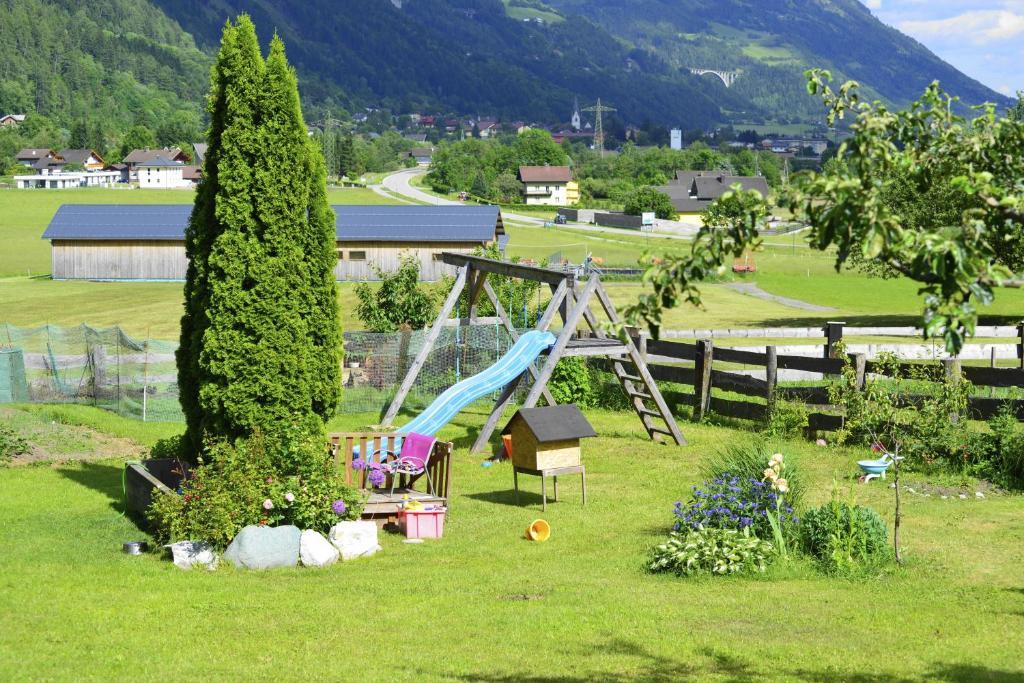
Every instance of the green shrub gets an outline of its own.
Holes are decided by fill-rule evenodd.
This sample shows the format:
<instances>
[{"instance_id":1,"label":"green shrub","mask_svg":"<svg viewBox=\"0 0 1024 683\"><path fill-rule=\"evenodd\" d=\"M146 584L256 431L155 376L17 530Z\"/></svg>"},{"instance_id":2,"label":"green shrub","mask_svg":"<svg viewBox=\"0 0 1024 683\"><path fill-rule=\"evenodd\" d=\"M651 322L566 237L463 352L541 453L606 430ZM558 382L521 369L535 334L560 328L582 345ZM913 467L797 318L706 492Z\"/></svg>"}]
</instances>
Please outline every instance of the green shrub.
<instances>
[{"instance_id":1,"label":"green shrub","mask_svg":"<svg viewBox=\"0 0 1024 683\"><path fill-rule=\"evenodd\" d=\"M1008 489L1024 489L1024 437L1012 404L1008 401L988 423L990 434L972 434L972 439L968 442L967 455L972 462L971 471L973 475L986 478Z\"/></svg>"},{"instance_id":2,"label":"green shrub","mask_svg":"<svg viewBox=\"0 0 1024 683\"><path fill-rule=\"evenodd\" d=\"M176 459L180 458L191 462L195 462L195 454L191 453L186 446L187 442L184 435L177 435L159 440L151 447L149 457L153 459Z\"/></svg>"},{"instance_id":3,"label":"green shrub","mask_svg":"<svg viewBox=\"0 0 1024 683\"><path fill-rule=\"evenodd\" d=\"M560 404L574 403L581 407L591 407L595 401L595 395L590 373L584 359L580 357L565 357L559 360L548 383L548 388L555 401Z\"/></svg>"},{"instance_id":4,"label":"green shrub","mask_svg":"<svg viewBox=\"0 0 1024 683\"><path fill-rule=\"evenodd\" d=\"M829 573L848 574L873 567L889 556L886 525L877 512L869 508L839 501L834 493L832 502L805 513L801 526L801 539L804 550L819 561L820 565Z\"/></svg>"},{"instance_id":5,"label":"green shrub","mask_svg":"<svg viewBox=\"0 0 1024 683\"><path fill-rule=\"evenodd\" d=\"M16 457L29 453L30 449L28 442L16 431L12 428L6 425L0 425L0 462L6 462Z\"/></svg>"},{"instance_id":6,"label":"green shrub","mask_svg":"<svg viewBox=\"0 0 1024 683\"><path fill-rule=\"evenodd\" d=\"M737 477L743 480L762 480L769 461L777 449L773 444L762 439L754 439L748 442L728 446L712 454L701 468L703 480L712 481ZM787 453L785 460L786 466L785 475L789 490L785 495L786 503L795 510L799 511L806 488L804 479L797 459Z\"/></svg>"},{"instance_id":7,"label":"green shrub","mask_svg":"<svg viewBox=\"0 0 1024 683\"><path fill-rule=\"evenodd\" d=\"M191 478L181 486L181 494L166 494L156 497L146 514L159 541L201 540L223 549L244 526L294 524L302 528L326 532L337 520L358 519L363 503L360 492L344 484L342 476L337 473L325 449L313 439L268 438L258 433L247 439L239 439L233 444L218 442L207 447L209 461L193 469ZM346 508L340 515L332 508L333 502L343 500Z\"/></svg>"},{"instance_id":8,"label":"green shrub","mask_svg":"<svg viewBox=\"0 0 1024 683\"><path fill-rule=\"evenodd\" d=\"M701 573L708 573L721 575L743 573L764 573L775 552L772 543L758 539L746 529L739 531L731 529L702 528L673 532L667 541L654 549L648 568L653 572L673 572L679 575L689 576Z\"/></svg>"},{"instance_id":9,"label":"green shrub","mask_svg":"<svg viewBox=\"0 0 1024 683\"><path fill-rule=\"evenodd\" d=\"M764 433L770 437L786 437L799 434L808 425L808 412L805 406L797 403L776 399L773 403L766 422Z\"/></svg>"}]
</instances>

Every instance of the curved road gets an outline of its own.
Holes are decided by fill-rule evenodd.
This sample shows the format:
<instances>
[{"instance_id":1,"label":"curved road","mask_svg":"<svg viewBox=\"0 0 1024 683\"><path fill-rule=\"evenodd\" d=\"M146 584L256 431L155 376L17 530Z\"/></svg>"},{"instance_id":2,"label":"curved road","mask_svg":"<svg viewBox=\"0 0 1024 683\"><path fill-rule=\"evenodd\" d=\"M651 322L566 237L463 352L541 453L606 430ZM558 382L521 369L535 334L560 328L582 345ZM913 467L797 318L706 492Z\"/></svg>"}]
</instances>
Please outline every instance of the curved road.
<instances>
[{"instance_id":1,"label":"curved road","mask_svg":"<svg viewBox=\"0 0 1024 683\"><path fill-rule=\"evenodd\" d=\"M378 193L392 198L396 195L428 204L441 205L461 205L461 202L446 199L423 191L411 184L411 180L416 176L426 173L426 168L409 168L391 174L382 178L382 186L370 186ZM643 232L578 223L569 223L557 227L561 229L567 228L584 232L671 239L690 240L698 228L685 229L678 232ZM503 209L502 216L506 221L542 227L546 224L544 220L511 212ZM392 194L385 193L381 188L385 189Z\"/></svg>"}]
</instances>

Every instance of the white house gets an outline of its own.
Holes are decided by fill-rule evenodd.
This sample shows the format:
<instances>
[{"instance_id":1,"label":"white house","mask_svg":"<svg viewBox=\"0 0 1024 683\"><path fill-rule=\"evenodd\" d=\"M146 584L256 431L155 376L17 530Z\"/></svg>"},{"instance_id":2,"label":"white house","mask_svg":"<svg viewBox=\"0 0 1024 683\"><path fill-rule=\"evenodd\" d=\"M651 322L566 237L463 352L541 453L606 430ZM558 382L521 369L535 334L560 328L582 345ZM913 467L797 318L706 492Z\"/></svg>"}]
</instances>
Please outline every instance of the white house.
<instances>
[{"instance_id":1,"label":"white house","mask_svg":"<svg viewBox=\"0 0 1024 683\"><path fill-rule=\"evenodd\" d=\"M26 115L22 114L8 114L0 116L0 127L7 126L14 126L24 122Z\"/></svg>"},{"instance_id":2,"label":"white house","mask_svg":"<svg viewBox=\"0 0 1024 683\"><path fill-rule=\"evenodd\" d=\"M45 172L35 175L18 175L13 178L17 189L67 189L85 187L109 187L120 181L121 175L118 171L65 172Z\"/></svg>"},{"instance_id":3,"label":"white house","mask_svg":"<svg viewBox=\"0 0 1024 683\"><path fill-rule=\"evenodd\" d=\"M192 187L192 181L184 177L185 165L177 161L173 161L162 157L158 157L152 160L143 162L138 165L138 180L140 189L176 189Z\"/></svg>"},{"instance_id":4,"label":"white house","mask_svg":"<svg viewBox=\"0 0 1024 683\"><path fill-rule=\"evenodd\" d=\"M578 184L573 181L571 169L567 166L520 166L519 171L519 179L524 185L524 200L527 205L567 206L578 202L579 198Z\"/></svg>"}]
</instances>

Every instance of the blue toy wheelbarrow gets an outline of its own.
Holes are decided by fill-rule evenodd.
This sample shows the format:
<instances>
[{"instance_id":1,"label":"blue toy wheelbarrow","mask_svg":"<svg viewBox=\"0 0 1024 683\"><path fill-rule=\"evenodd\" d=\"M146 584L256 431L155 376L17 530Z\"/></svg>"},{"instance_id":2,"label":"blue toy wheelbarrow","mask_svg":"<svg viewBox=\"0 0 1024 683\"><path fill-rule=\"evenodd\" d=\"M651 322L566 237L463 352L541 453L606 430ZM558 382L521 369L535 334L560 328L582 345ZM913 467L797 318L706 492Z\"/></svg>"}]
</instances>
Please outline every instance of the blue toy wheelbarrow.
<instances>
[{"instance_id":1,"label":"blue toy wheelbarrow","mask_svg":"<svg viewBox=\"0 0 1024 683\"><path fill-rule=\"evenodd\" d=\"M860 468L864 473L860 479L863 482L867 482L874 478L880 478L885 479L887 470L894 460L893 455L884 452L878 460L862 460L857 463Z\"/></svg>"}]
</instances>

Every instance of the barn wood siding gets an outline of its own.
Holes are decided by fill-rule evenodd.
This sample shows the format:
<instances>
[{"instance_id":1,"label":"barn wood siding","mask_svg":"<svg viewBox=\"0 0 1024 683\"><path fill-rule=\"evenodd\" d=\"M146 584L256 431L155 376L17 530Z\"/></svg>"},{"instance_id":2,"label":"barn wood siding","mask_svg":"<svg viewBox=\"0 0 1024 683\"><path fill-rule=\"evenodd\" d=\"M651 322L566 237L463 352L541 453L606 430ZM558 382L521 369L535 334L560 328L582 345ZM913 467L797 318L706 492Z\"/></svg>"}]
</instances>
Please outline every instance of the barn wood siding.
<instances>
[{"instance_id":1,"label":"barn wood siding","mask_svg":"<svg viewBox=\"0 0 1024 683\"><path fill-rule=\"evenodd\" d=\"M187 268L184 243L180 241L129 240L53 240L51 251L53 279L143 280L184 280ZM385 272L397 271L403 253L413 253L420 262L420 276L422 280L435 281L446 275L454 275L456 269L433 259L433 255L445 251L469 253L482 245L473 242L461 243L442 242L413 244L384 242L338 242L335 247L339 252L366 251L366 261L338 260L334 272L338 281L379 280L373 265Z\"/></svg>"},{"instance_id":2,"label":"barn wood siding","mask_svg":"<svg viewBox=\"0 0 1024 683\"><path fill-rule=\"evenodd\" d=\"M105 241L52 240L52 278L57 279L107 279L184 280L187 267L184 243L179 241L130 240Z\"/></svg>"},{"instance_id":3,"label":"barn wood siding","mask_svg":"<svg viewBox=\"0 0 1024 683\"><path fill-rule=\"evenodd\" d=\"M387 242L339 242L336 246L338 251L345 253L345 260L339 259L335 268L335 278L339 281L356 280L354 281L379 280L374 266L385 272L391 272L399 269L402 254L413 254L420 263L420 280L434 281L440 279L445 275L455 275L457 269L442 262L433 260L433 255L445 251L464 253L471 253L482 245L477 242L458 243L446 242L427 242L414 244ZM366 260L361 262L347 260L350 251L366 251Z\"/></svg>"}]
</instances>

